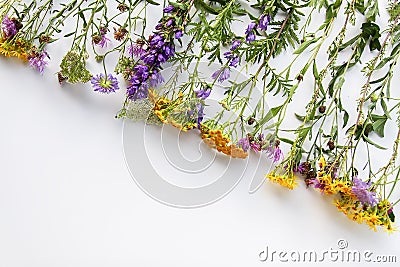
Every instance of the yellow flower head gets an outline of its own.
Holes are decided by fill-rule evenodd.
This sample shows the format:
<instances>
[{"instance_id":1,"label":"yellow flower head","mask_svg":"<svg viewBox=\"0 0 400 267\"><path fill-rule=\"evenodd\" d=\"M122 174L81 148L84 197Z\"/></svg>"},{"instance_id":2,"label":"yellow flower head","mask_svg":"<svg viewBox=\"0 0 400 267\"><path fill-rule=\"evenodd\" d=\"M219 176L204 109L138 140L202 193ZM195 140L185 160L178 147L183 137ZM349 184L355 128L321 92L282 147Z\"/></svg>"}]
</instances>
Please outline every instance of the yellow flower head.
<instances>
[{"instance_id":1,"label":"yellow flower head","mask_svg":"<svg viewBox=\"0 0 400 267\"><path fill-rule=\"evenodd\" d=\"M293 175L277 175L274 173L270 173L265 176L271 181L287 188L291 190L293 190L297 185L296 177Z\"/></svg>"},{"instance_id":2,"label":"yellow flower head","mask_svg":"<svg viewBox=\"0 0 400 267\"><path fill-rule=\"evenodd\" d=\"M28 43L24 40L20 38L9 40L4 40L0 39L0 54L1 54L6 57L16 57L24 61L28 61L28 54L32 47L32 45Z\"/></svg>"},{"instance_id":3,"label":"yellow flower head","mask_svg":"<svg viewBox=\"0 0 400 267\"><path fill-rule=\"evenodd\" d=\"M231 144L231 141L228 135L224 134L222 130L218 129L214 130L210 129L207 125L200 124L201 137L208 146L217 150L217 151L234 158L240 158L245 159L249 154L241 148L236 146L235 144Z\"/></svg>"}]
</instances>

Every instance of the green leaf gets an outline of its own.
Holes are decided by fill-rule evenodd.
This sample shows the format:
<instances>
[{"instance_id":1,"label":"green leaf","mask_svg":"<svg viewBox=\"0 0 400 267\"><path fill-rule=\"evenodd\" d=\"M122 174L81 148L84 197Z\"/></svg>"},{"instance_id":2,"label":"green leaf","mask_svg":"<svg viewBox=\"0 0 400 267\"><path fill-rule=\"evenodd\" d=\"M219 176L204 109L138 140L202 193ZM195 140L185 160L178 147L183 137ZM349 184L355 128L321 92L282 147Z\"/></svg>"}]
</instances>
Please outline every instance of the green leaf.
<instances>
[{"instance_id":1,"label":"green leaf","mask_svg":"<svg viewBox=\"0 0 400 267\"><path fill-rule=\"evenodd\" d=\"M315 38L313 39L311 39L304 42L300 45L301 46L292 53L296 54L300 54L309 46L314 43L319 39Z\"/></svg>"},{"instance_id":2,"label":"green leaf","mask_svg":"<svg viewBox=\"0 0 400 267\"><path fill-rule=\"evenodd\" d=\"M198 9L214 15L218 15L219 14L217 10L212 7L204 2L205 1L199 0L195 0L194 3L195 7Z\"/></svg>"},{"instance_id":3,"label":"green leaf","mask_svg":"<svg viewBox=\"0 0 400 267\"><path fill-rule=\"evenodd\" d=\"M379 149L383 150L387 150L388 149L374 142L370 139L364 134L363 135L363 139L368 143L374 146Z\"/></svg>"},{"instance_id":4,"label":"green leaf","mask_svg":"<svg viewBox=\"0 0 400 267\"><path fill-rule=\"evenodd\" d=\"M341 128L345 128L347 124L349 119L349 115L347 111L345 109L344 111L343 119L344 123L343 121L343 127Z\"/></svg>"},{"instance_id":5,"label":"green leaf","mask_svg":"<svg viewBox=\"0 0 400 267\"><path fill-rule=\"evenodd\" d=\"M69 33L63 36L66 37L67 37L71 36L75 34L75 32L70 32L72 33Z\"/></svg>"},{"instance_id":6,"label":"green leaf","mask_svg":"<svg viewBox=\"0 0 400 267\"><path fill-rule=\"evenodd\" d=\"M276 116L279 112L283 106L283 105L279 106L278 106L270 109L266 115L259 121L259 125L260 124L262 125L266 123Z\"/></svg>"},{"instance_id":7,"label":"green leaf","mask_svg":"<svg viewBox=\"0 0 400 267\"><path fill-rule=\"evenodd\" d=\"M146 0L146 2L150 3L148 4L156 5L160 5L160 4L152 0Z\"/></svg>"},{"instance_id":8,"label":"green leaf","mask_svg":"<svg viewBox=\"0 0 400 267\"><path fill-rule=\"evenodd\" d=\"M371 116L373 123L373 128L374 132L376 132L380 137L384 137L384 131L385 125L388 119L389 118L385 115L380 115L372 114Z\"/></svg>"}]
</instances>

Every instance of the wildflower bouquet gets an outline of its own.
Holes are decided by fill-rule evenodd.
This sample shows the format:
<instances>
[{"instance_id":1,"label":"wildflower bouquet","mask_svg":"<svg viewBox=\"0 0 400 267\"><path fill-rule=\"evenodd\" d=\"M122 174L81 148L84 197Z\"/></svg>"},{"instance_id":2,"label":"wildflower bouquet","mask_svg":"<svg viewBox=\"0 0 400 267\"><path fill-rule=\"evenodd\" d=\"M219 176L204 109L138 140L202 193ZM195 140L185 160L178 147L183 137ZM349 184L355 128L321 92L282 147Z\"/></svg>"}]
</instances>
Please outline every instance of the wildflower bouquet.
<instances>
[{"instance_id":1,"label":"wildflower bouquet","mask_svg":"<svg viewBox=\"0 0 400 267\"><path fill-rule=\"evenodd\" d=\"M398 154L400 135L400 99L391 88L400 54L400 3L394 0L381 3L376 0L256 0L247 2L235 0L187 0L165 1L142 0L92 1L76 0L70 1L36 0L32 1L0 0L1 33L0 38L0 54L5 57L14 57L27 63L40 73L44 72L51 58L48 47L55 45L61 39L70 46L59 65L57 76L59 83L90 84L94 91L105 94L114 93L123 88L125 100L116 117L147 122L158 125L168 124L183 131L196 131L205 144L228 157L244 159L251 153L263 154L275 164L273 170L266 174L266 179L292 190L303 180L306 186L331 197L336 208L358 223L365 223L375 230L380 227L389 232L394 231L397 184L400 173ZM213 113L207 111L210 95L223 92L218 100L219 110ZM366 82L358 88L351 88L345 83L351 75L359 75ZM86 66L89 58L94 58L103 68L103 73L95 74ZM295 115L299 124L285 125L294 104L301 109ZM379 153L391 155L383 166L375 166L374 159ZM208 66L220 66L207 76L203 75L201 62L206 62ZM308 95L307 102L295 104L298 94ZM149 16L159 18L156 25L148 25ZM382 140L393 142L392 149L380 145ZM288 65L279 64L281 57L290 58ZM117 58L116 66L110 66L108 58ZM168 77L163 73L166 68L174 70ZM66 28L67 23L76 27L71 30ZM349 96L349 89L358 94ZM316 21L322 18L322 23L316 26ZM268 108L267 103L279 103ZM377 23L384 18L387 23Z\"/></svg>"}]
</instances>

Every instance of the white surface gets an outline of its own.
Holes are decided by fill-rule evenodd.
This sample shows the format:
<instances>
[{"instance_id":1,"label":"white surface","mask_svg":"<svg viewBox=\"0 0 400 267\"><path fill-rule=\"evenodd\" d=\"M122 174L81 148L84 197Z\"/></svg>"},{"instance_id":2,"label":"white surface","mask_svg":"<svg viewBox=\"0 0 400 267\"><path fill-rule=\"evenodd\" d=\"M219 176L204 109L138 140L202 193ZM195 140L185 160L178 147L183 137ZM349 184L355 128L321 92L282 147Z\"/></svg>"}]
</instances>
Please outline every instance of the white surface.
<instances>
[{"instance_id":1,"label":"white surface","mask_svg":"<svg viewBox=\"0 0 400 267\"><path fill-rule=\"evenodd\" d=\"M348 240L350 250L372 250L375 254L396 255L400 262L400 239L398 233L390 236L384 233L376 233L349 220L337 211L329 198L321 197L319 193L304 189L303 185L291 192L270 183L265 183L259 191L251 195L247 192L251 177L245 177L236 189L223 199L212 205L197 209L178 209L163 205L150 198L138 188L130 176L124 161L122 146L122 121L112 118L122 104L123 94L105 96L92 92L88 86L59 86L56 80L57 63L51 63L44 76L40 76L18 62L0 58L0 267L111 266L275 266L275 263L260 262L257 257L267 244L272 249L324 251L336 247L339 239ZM398 79L392 88L400 85ZM310 264L297 264L294 266L307 266Z\"/></svg>"}]
</instances>

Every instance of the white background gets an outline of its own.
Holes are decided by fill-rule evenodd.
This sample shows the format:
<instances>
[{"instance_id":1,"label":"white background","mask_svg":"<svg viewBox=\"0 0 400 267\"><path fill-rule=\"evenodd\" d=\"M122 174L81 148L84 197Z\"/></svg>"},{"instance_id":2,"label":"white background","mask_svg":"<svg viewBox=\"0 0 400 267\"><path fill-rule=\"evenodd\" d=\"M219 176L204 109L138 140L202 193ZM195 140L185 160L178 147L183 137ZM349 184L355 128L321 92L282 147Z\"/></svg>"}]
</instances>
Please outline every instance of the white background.
<instances>
[{"instance_id":1,"label":"white background","mask_svg":"<svg viewBox=\"0 0 400 267\"><path fill-rule=\"evenodd\" d=\"M101 266L272 266L275 264L258 261L258 255L267 245L272 249L324 251L337 248L337 241L342 238L348 241L349 249L364 251L371 250L377 255L396 255L400 262L400 239L398 233L390 236L381 232L375 233L366 226L354 223L338 212L331 199L323 197L317 192L305 189L303 184L292 192L266 182L259 191L252 195L247 192L251 177L245 177L236 189L218 203L198 209L177 209L156 202L140 190L131 177L125 164L122 146L122 120L113 119L123 100L123 93L106 96L92 92L89 86L59 86L56 79L57 65L62 55L69 47L63 47L58 51L52 50L52 60L44 76L37 75L33 70L14 60L0 58L0 267ZM363 83L364 79L357 71L350 82ZM397 79L392 87L400 85Z\"/></svg>"}]
</instances>

